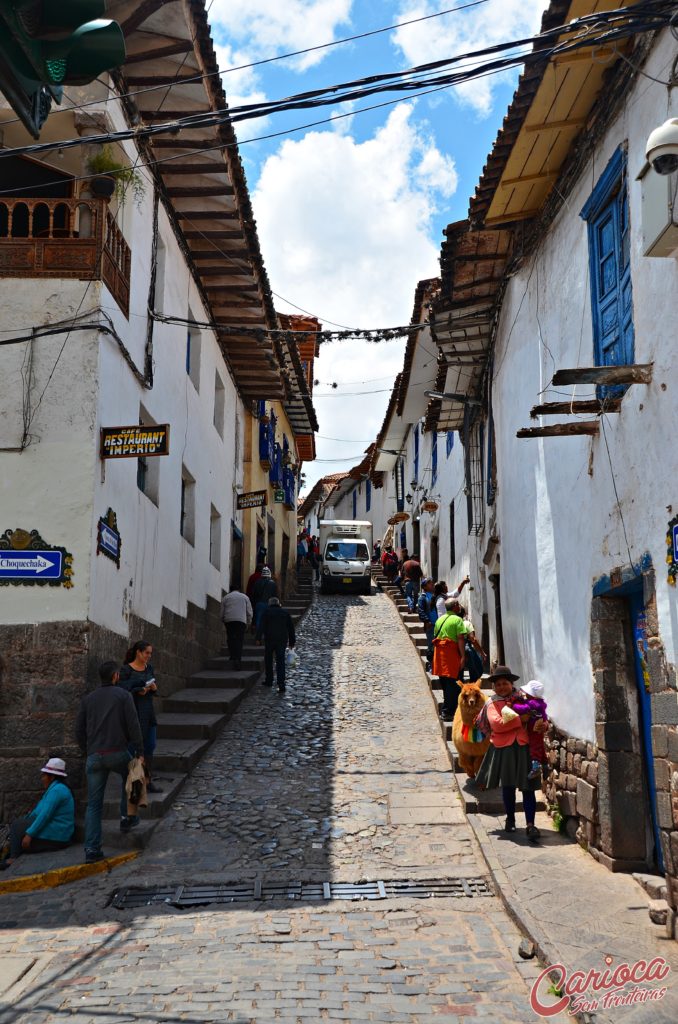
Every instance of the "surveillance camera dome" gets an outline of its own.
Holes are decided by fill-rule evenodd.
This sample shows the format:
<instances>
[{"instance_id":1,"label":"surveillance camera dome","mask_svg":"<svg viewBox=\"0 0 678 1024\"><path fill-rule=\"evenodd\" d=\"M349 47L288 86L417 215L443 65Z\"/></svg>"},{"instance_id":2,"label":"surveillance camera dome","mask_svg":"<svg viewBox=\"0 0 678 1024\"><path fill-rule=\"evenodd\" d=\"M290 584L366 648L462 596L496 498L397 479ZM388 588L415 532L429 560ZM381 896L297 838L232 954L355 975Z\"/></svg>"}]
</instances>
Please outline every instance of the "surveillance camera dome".
<instances>
[{"instance_id":1,"label":"surveillance camera dome","mask_svg":"<svg viewBox=\"0 0 678 1024\"><path fill-rule=\"evenodd\" d=\"M661 175L669 175L678 170L678 117L668 120L651 133L646 143L646 157L656 172Z\"/></svg>"}]
</instances>

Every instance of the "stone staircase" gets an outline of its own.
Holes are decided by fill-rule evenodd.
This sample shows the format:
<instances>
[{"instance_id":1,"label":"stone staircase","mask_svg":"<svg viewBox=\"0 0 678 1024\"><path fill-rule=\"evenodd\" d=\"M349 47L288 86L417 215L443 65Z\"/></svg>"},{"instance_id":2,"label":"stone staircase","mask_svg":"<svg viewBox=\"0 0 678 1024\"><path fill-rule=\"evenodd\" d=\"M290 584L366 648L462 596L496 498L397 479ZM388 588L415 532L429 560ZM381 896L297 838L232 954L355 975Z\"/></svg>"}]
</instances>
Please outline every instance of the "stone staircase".
<instances>
[{"instance_id":1,"label":"stone staircase","mask_svg":"<svg viewBox=\"0 0 678 1024\"><path fill-rule=\"evenodd\" d=\"M148 794L148 807L140 811L141 823L128 834L121 834L119 827L119 776L110 776L106 791L103 814L103 848L140 848L146 845L153 831L179 793L188 777L244 699L261 678L264 664L263 650L248 632L245 642L240 670L236 672L229 660L226 646L188 679L186 687L163 699L158 714L158 741L154 759L154 780L163 792ZM296 625L307 610L313 595L312 575L301 573L296 594L284 602Z\"/></svg>"},{"instance_id":2,"label":"stone staircase","mask_svg":"<svg viewBox=\"0 0 678 1024\"><path fill-rule=\"evenodd\" d=\"M500 789L490 790L479 790L460 768L457 752L452 739L452 723L443 721L440 715L442 704L442 685L438 677L426 670L426 659L427 642L422 623L417 613L409 611L407 603L396 586L388 582L379 567L372 566L373 583L392 600L401 617L403 624L419 655L439 718L442 733L450 761L453 767L463 806L467 814L474 813L500 814L505 812ZM481 688L488 693L492 690L486 673L481 679ZM542 796L537 796L537 810L544 810L546 806ZM516 810L522 810L522 798L518 792Z\"/></svg>"}]
</instances>

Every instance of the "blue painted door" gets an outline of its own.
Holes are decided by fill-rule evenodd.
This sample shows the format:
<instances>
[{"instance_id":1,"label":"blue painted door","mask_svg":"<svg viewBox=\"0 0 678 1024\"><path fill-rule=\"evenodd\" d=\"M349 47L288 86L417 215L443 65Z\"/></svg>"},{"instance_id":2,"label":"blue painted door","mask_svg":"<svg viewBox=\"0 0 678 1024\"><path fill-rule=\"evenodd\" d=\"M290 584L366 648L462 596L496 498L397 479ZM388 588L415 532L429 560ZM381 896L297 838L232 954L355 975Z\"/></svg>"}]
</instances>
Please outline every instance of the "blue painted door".
<instances>
[{"instance_id":1,"label":"blue painted door","mask_svg":"<svg viewBox=\"0 0 678 1024\"><path fill-rule=\"evenodd\" d=\"M637 689L639 697L640 727L644 761L654 840L656 865L660 873L664 873L663 859L658 826L656 804L656 789L653 758L652 754L650 680L647 662L647 633L646 614L642 595L639 591L629 597Z\"/></svg>"},{"instance_id":2,"label":"blue painted door","mask_svg":"<svg viewBox=\"0 0 678 1024\"><path fill-rule=\"evenodd\" d=\"M630 240L627 191L622 189L599 215L591 226L593 238L592 259L595 277L592 282L594 297L594 317L595 361L598 366L615 366L632 364L634 360L634 340L632 294L630 267ZM627 389L623 386L598 388L600 397L622 394Z\"/></svg>"}]
</instances>

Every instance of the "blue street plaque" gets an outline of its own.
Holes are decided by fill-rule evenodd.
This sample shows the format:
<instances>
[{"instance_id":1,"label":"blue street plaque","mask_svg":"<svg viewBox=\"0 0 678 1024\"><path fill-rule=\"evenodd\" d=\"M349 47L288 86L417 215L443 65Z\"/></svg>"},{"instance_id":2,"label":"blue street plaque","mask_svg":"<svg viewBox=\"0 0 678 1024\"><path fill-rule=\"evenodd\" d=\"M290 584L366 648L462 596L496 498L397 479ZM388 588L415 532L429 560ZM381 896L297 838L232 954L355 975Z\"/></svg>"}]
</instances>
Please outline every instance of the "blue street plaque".
<instances>
[{"instance_id":1,"label":"blue street plaque","mask_svg":"<svg viewBox=\"0 0 678 1024\"><path fill-rule=\"evenodd\" d=\"M672 533L673 545L673 556L674 562L678 562L678 523L673 525Z\"/></svg>"},{"instance_id":2,"label":"blue street plaque","mask_svg":"<svg viewBox=\"0 0 678 1024\"><path fill-rule=\"evenodd\" d=\"M0 580L5 579L37 580L60 579L62 575L62 568L63 556L61 551L55 550L0 550Z\"/></svg>"},{"instance_id":3,"label":"blue street plaque","mask_svg":"<svg viewBox=\"0 0 678 1024\"><path fill-rule=\"evenodd\" d=\"M102 526L100 534L100 541L101 549L111 556L114 559L118 559L119 555L120 541L120 535L108 526Z\"/></svg>"}]
</instances>

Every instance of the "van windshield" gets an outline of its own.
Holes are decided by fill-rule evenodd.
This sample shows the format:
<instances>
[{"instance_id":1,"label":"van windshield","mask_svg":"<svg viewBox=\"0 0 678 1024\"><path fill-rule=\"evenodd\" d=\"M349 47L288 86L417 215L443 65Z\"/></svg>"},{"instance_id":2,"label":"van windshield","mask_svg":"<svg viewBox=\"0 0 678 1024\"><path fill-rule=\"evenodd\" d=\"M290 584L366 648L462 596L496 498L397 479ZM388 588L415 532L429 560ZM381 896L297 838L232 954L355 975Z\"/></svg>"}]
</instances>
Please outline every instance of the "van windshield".
<instances>
[{"instance_id":1,"label":"van windshield","mask_svg":"<svg viewBox=\"0 0 678 1024\"><path fill-rule=\"evenodd\" d=\"M338 560L369 560L369 555L366 543L360 542L343 541L341 542L329 542L325 550L325 558L327 561Z\"/></svg>"}]
</instances>

